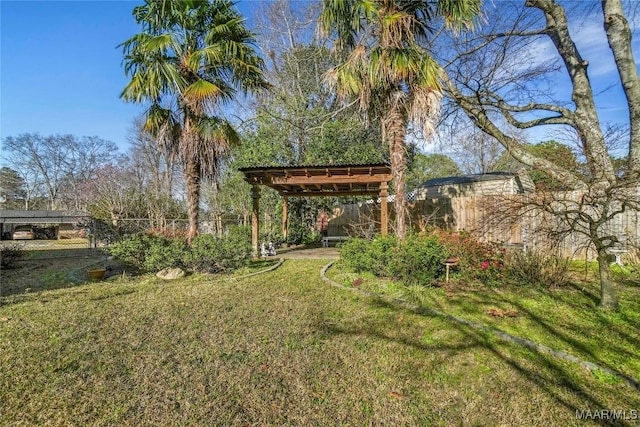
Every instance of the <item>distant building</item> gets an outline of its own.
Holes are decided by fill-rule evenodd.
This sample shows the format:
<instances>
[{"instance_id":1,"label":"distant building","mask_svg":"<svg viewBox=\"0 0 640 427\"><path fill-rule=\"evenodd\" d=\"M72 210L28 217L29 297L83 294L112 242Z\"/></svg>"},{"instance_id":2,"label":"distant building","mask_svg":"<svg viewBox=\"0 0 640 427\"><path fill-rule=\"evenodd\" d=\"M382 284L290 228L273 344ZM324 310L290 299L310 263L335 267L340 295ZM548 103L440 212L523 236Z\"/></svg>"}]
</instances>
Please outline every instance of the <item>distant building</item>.
<instances>
[{"instance_id":1,"label":"distant building","mask_svg":"<svg viewBox=\"0 0 640 427\"><path fill-rule=\"evenodd\" d=\"M534 192L535 186L530 177L526 174L521 174L510 172L491 172L489 173L431 179L423 183L423 185L415 190L415 200L420 200L477 196L493 196L509 194L520 194Z\"/></svg>"},{"instance_id":2,"label":"distant building","mask_svg":"<svg viewBox=\"0 0 640 427\"><path fill-rule=\"evenodd\" d=\"M85 212L65 211L37 210L0 210L0 236L4 239L11 239L16 226L25 225L32 225L36 230L40 230L43 235L35 238L66 238L85 237L87 224L91 222L91 216Z\"/></svg>"}]
</instances>

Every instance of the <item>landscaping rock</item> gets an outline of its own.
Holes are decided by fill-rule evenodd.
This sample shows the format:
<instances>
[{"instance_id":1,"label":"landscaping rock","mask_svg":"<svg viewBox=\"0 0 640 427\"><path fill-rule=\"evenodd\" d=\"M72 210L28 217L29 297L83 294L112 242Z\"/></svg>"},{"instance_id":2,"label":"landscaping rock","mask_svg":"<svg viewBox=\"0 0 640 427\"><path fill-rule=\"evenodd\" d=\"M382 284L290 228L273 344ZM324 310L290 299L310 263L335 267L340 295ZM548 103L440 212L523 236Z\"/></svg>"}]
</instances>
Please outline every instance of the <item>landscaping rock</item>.
<instances>
[{"instance_id":1,"label":"landscaping rock","mask_svg":"<svg viewBox=\"0 0 640 427\"><path fill-rule=\"evenodd\" d=\"M180 278L185 277L186 273L185 271L180 268L175 267L177 268L166 268L156 273L156 276L162 279L167 280L172 280Z\"/></svg>"}]
</instances>

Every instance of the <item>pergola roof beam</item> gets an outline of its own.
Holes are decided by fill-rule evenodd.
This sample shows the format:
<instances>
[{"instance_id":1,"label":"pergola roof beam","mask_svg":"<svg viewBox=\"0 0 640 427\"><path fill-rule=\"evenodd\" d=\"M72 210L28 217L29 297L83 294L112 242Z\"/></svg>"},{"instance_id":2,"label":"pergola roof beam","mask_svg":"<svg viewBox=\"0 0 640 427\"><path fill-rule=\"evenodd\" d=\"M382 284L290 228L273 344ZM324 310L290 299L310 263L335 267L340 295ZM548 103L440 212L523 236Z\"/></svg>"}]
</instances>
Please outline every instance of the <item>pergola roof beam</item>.
<instances>
[{"instance_id":1,"label":"pergola roof beam","mask_svg":"<svg viewBox=\"0 0 640 427\"><path fill-rule=\"evenodd\" d=\"M392 178L390 165L386 164L365 164L363 165L328 165L273 167L263 167L241 168L247 182L253 185L252 240L254 255L258 256L259 216L259 196L258 185L264 185L270 187L286 198L291 197L327 197L369 195L381 197L381 234L387 234L387 194L388 183ZM283 235L286 235L286 220L283 220ZM285 211L286 203L283 203L283 212ZM287 216L283 213L283 219Z\"/></svg>"}]
</instances>

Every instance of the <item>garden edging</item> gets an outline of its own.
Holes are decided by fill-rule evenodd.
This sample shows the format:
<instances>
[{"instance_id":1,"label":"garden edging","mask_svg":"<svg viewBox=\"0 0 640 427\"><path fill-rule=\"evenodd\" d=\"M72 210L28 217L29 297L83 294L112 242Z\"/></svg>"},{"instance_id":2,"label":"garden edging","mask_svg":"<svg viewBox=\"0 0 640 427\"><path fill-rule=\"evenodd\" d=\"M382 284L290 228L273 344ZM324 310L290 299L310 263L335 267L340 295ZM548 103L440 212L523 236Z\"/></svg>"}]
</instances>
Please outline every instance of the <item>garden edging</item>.
<instances>
[{"instance_id":1,"label":"garden edging","mask_svg":"<svg viewBox=\"0 0 640 427\"><path fill-rule=\"evenodd\" d=\"M274 270L280 267L284 261L284 258L280 258L277 263L263 270L262 270L244 275L241 276L228 278L228 280L235 280L242 279L266 273Z\"/></svg>"},{"instance_id":2,"label":"garden edging","mask_svg":"<svg viewBox=\"0 0 640 427\"><path fill-rule=\"evenodd\" d=\"M506 333L483 324L477 323L430 308L411 303L400 298L396 298L357 288L345 286L330 279L326 275L327 270L335 263L334 259L320 270L321 279L330 284L330 285L370 297L381 299L387 302L422 315L426 314L444 318L480 330L489 332L503 340L508 341L526 347L539 353L549 354L554 357L571 362L587 369L592 372L599 371L612 375L620 379L638 391L640 391L640 381L628 375L615 371L592 362L586 361L563 351L553 349L524 338L519 337Z\"/></svg>"}]
</instances>

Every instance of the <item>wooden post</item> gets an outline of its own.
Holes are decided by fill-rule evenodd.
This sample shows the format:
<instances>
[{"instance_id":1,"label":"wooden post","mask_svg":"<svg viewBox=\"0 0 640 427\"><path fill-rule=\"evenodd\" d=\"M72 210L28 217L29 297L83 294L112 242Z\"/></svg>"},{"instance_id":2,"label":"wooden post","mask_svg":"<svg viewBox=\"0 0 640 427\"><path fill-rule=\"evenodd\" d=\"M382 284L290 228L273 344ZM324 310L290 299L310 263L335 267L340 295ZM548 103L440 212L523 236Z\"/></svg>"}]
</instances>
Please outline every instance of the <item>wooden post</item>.
<instances>
[{"instance_id":1,"label":"wooden post","mask_svg":"<svg viewBox=\"0 0 640 427\"><path fill-rule=\"evenodd\" d=\"M260 190L258 185L252 185L252 197L253 201L252 210L252 239L253 257L257 259L260 255L259 246L259 208Z\"/></svg>"},{"instance_id":2,"label":"wooden post","mask_svg":"<svg viewBox=\"0 0 640 427\"><path fill-rule=\"evenodd\" d=\"M282 233L284 241L284 245L286 246L287 242L287 237L288 229L287 225L288 221L288 201L287 197L283 197L282 200Z\"/></svg>"},{"instance_id":3,"label":"wooden post","mask_svg":"<svg viewBox=\"0 0 640 427\"><path fill-rule=\"evenodd\" d=\"M380 186L381 211L381 234L385 237L388 233L388 205L387 201L388 193L388 186L387 182L382 182Z\"/></svg>"}]
</instances>

